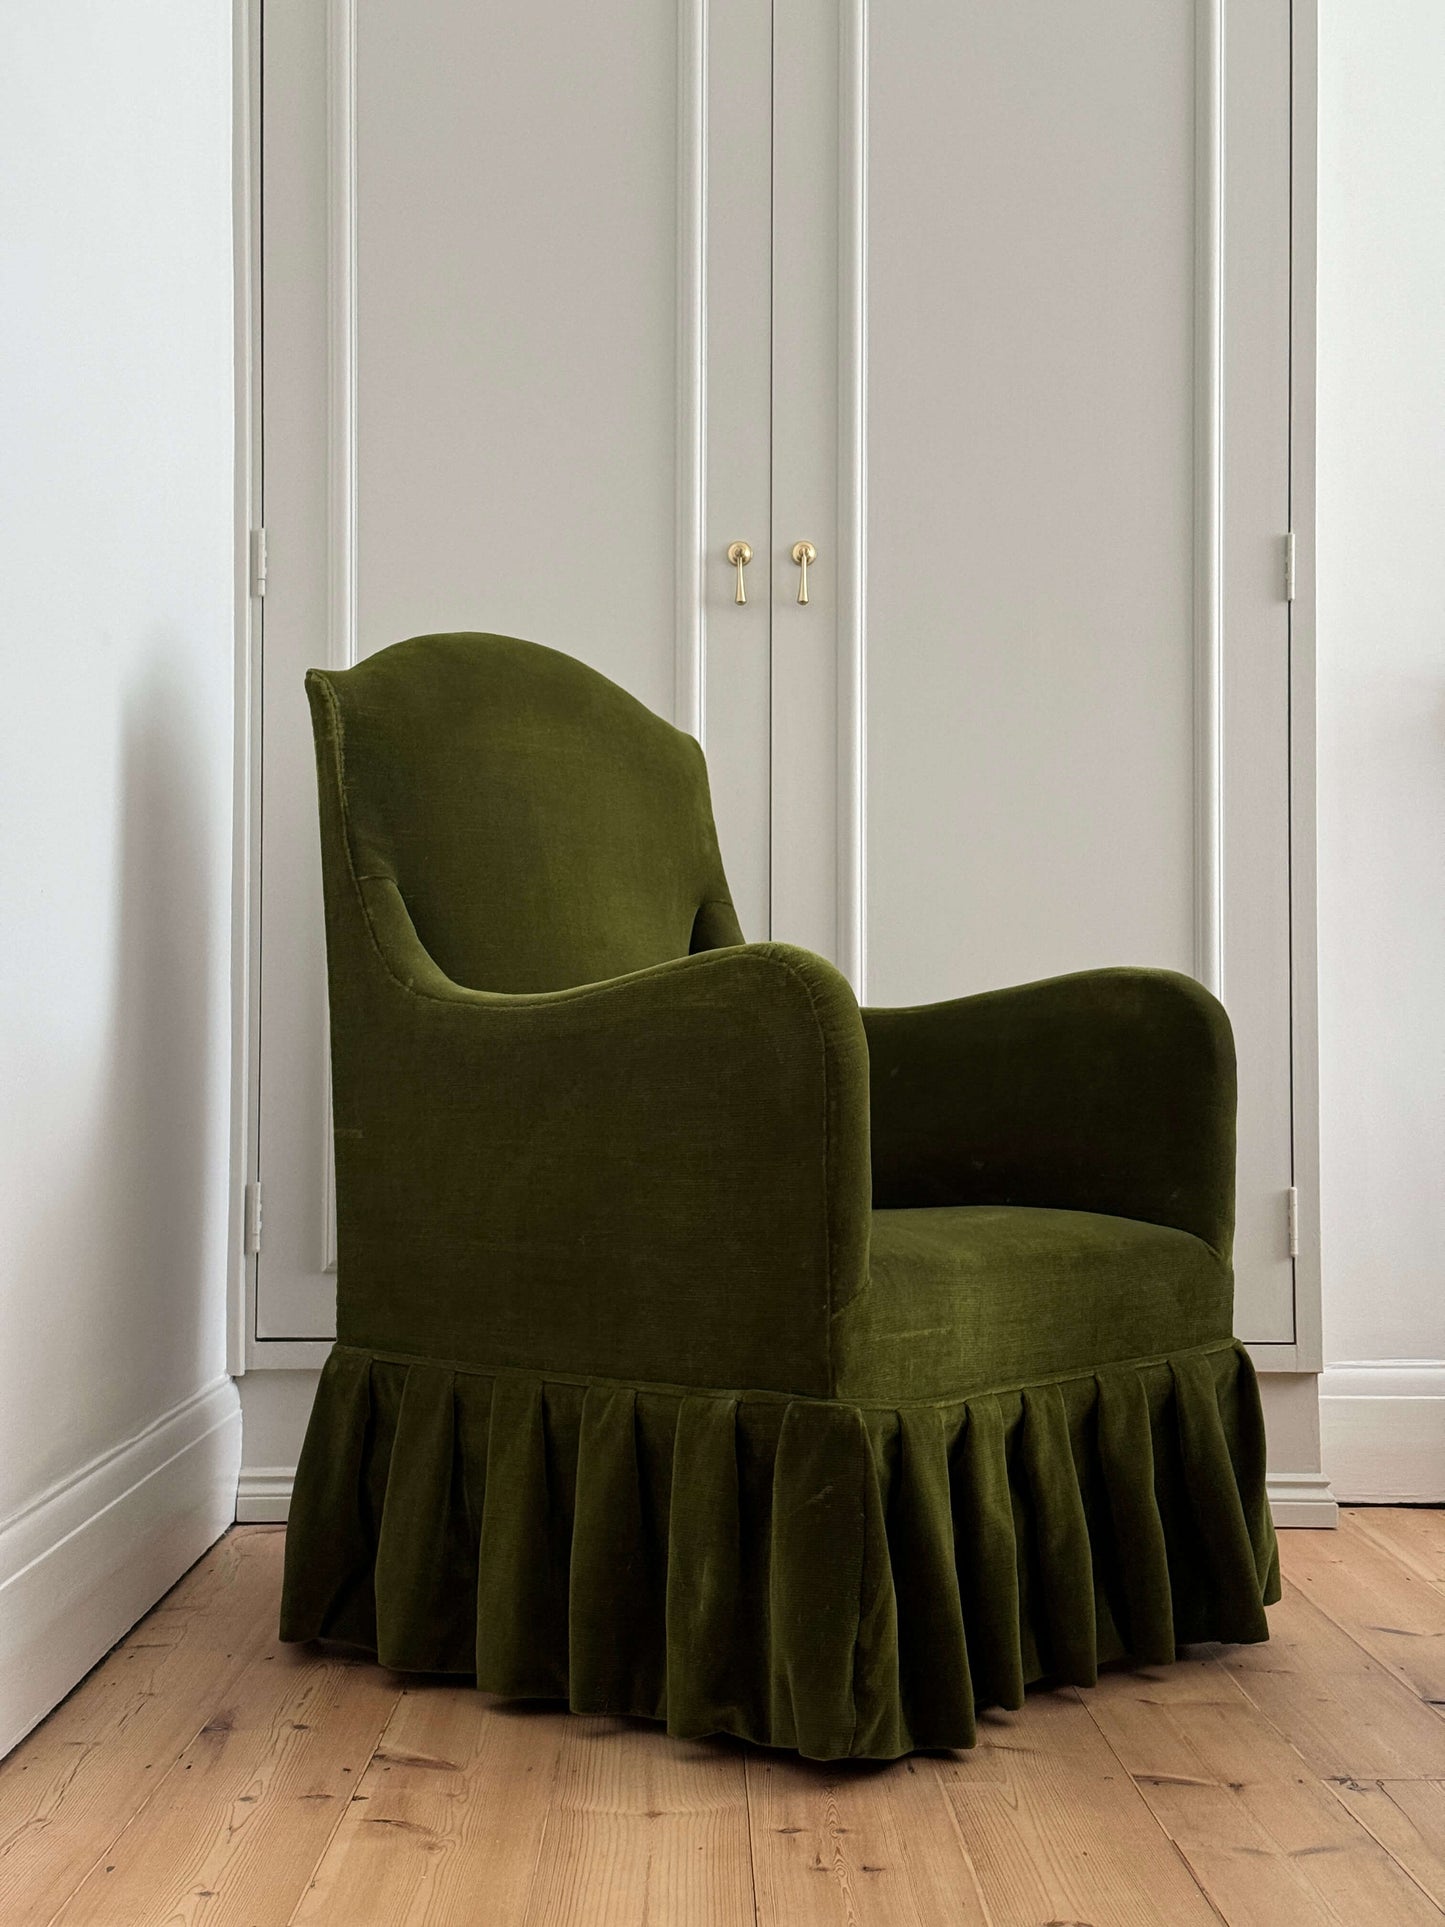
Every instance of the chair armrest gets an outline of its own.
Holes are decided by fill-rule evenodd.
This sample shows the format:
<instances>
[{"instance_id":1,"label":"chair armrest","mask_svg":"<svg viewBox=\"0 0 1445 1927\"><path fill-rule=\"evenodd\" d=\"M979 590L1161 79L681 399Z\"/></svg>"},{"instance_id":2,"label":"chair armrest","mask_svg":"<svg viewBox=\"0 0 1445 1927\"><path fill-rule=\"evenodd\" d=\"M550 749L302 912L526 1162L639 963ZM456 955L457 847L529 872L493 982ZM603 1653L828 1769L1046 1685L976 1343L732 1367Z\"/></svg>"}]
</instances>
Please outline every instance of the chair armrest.
<instances>
[{"instance_id":1,"label":"chair armrest","mask_svg":"<svg viewBox=\"0 0 1445 1927\"><path fill-rule=\"evenodd\" d=\"M422 947L394 882L361 877L344 922L334 913L331 953L338 1218L338 1334L344 1342L484 1365L670 1383L827 1393L829 1316L864 1280L869 1216L866 1051L858 1006L845 980L819 957L778 944L757 944L697 954L598 984L532 996L465 990L446 977Z\"/></svg>"},{"instance_id":2,"label":"chair armrest","mask_svg":"<svg viewBox=\"0 0 1445 1927\"><path fill-rule=\"evenodd\" d=\"M1000 1202L1088 1210L1165 1224L1193 1233L1227 1259L1233 1235L1236 1088L1233 1040L1225 1010L1198 982L1172 972L1112 968L1057 978L938 1005L863 1012L871 1063L873 1194L876 1207Z\"/></svg>"}]
</instances>

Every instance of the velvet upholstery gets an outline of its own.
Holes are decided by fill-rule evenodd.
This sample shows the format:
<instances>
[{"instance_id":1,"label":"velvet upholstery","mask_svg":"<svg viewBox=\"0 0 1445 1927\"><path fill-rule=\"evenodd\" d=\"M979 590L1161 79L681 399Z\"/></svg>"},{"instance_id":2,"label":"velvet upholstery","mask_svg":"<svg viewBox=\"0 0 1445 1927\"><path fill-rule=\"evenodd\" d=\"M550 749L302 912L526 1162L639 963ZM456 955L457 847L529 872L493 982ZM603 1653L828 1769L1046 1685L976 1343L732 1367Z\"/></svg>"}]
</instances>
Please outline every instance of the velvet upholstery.
<instances>
[{"instance_id":1,"label":"velvet upholstery","mask_svg":"<svg viewBox=\"0 0 1445 1927\"><path fill-rule=\"evenodd\" d=\"M835 1397L898 1400L944 1398L1195 1346L1226 1344L1231 1340L1232 1287L1229 1266L1189 1232L1119 1216L1014 1204L880 1209L873 1216L868 1283L834 1320Z\"/></svg>"},{"instance_id":2,"label":"velvet upholstery","mask_svg":"<svg viewBox=\"0 0 1445 1927\"><path fill-rule=\"evenodd\" d=\"M1234 1060L1224 1012L1191 980L1137 969L1096 972L918 1010L861 1012L845 979L822 959L782 943L743 944L726 888L698 746L581 663L524 641L469 635L413 638L342 672L312 672L330 980L338 1219L338 1331L299 1465L287 1552L283 1634L346 1640L397 1666L471 1673L492 1689L665 1719L675 1733L723 1731L825 1757L972 1743L977 1704L1015 1704L1029 1678L1089 1680L1102 1657L1168 1658L1183 1638L1261 1638L1277 1579L1254 1373L1230 1334Z\"/></svg>"}]
</instances>

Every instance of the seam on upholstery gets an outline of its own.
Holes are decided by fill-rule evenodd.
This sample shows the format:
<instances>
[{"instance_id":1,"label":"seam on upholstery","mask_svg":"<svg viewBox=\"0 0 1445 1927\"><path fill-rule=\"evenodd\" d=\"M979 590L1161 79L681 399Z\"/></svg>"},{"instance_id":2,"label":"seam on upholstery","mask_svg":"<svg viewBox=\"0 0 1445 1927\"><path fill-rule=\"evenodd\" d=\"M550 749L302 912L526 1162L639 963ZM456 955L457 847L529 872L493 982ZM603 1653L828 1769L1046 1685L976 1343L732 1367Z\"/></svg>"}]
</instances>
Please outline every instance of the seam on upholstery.
<instances>
[{"instance_id":1,"label":"seam on upholstery","mask_svg":"<svg viewBox=\"0 0 1445 1927\"><path fill-rule=\"evenodd\" d=\"M833 1185L831 1168L832 1138L830 1128L830 1068L826 1034L822 1024L811 984L784 959L779 959L785 969L802 986L820 1045L823 1106L822 1127L823 1149L823 1197L825 1272L824 1338L825 1358L825 1379L828 1398L832 1398L836 1391L835 1356L835 1254L831 1206Z\"/></svg>"},{"instance_id":2,"label":"seam on upholstery","mask_svg":"<svg viewBox=\"0 0 1445 1927\"><path fill-rule=\"evenodd\" d=\"M857 1412L892 1412L959 1407L983 1398L1006 1396L1033 1388L1097 1380L1108 1373L1164 1366L1193 1357L1213 1357L1230 1351L1245 1361L1249 1355L1243 1343L1233 1337L1173 1351L1125 1358L1081 1370L1065 1371L998 1385L990 1385L945 1397L917 1399L841 1399L765 1388L743 1389L620 1379L599 1375L509 1365L490 1367L475 1363L335 1341L332 1350L358 1354L377 1362L406 1366L423 1365L492 1380L514 1378L607 1390L618 1389L679 1399L704 1398L739 1403L799 1404Z\"/></svg>"},{"instance_id":3,"label":"seam on upholstery","mask_svg":"<svg viewBox=\"0 0 1445 1927\"><path fill-rule=\"evenodd\" d=\"M867 1473L871 1469L876 1482L879 1470L872 1458L873 1448L868 1428L861 1422L861 1410L859 1432L866 1462L861 1465L857 1499L859 1522L857 1535L859 1547L859 1563L855 1597L855 1629L853 1643L850 1694L851 1720L848 1751L851 1756L856 1743L859 1721L859 1672L861 1652L864 1593L867 1570L867 1534L868 1512L866 1498Z\"/></svg>"},{"instance_id":4,"label":"seam on upholstery","mask_svg":"<svg viewBox=\"0 0 1445 1927\"><path fill-rule=\"evenodd\" d=\"M922 1206L883 1205L873 1209L894 1213L917 1209L946 1210L958 1209L1045 1210L1064 1212L1075 1215L1103 1216L1171 1232L1188 1238L1202 1246L1221 1266L1233 1274L1232 1252L1227 1254L1196 1230L1165 1219L1144 1217L1135 1212L1113 1211L1082 1211L1079 1206L1050 1204L1033 1201L1024 1204L1005 1198L985 1197L970 1199L965 1205L957 1202L927 1204Z\"/></svg>"},{"instance_id":5,"label":"seam on upholstery","mask_svg":"<svg viewBox=\"0 0 1445 1927\"><path fill-rule=\"evenodd\" d=\"M319 679L331 718L335 745L335 763L342 834L342 847L355 898L371 943L389 974L393 975L380 952L366 902L360 886L363 880L373 880L370 874L364 879L358 874L346 777L346 752L344 719L329 676L322 674Z\"/></svg>"}]
</instances>

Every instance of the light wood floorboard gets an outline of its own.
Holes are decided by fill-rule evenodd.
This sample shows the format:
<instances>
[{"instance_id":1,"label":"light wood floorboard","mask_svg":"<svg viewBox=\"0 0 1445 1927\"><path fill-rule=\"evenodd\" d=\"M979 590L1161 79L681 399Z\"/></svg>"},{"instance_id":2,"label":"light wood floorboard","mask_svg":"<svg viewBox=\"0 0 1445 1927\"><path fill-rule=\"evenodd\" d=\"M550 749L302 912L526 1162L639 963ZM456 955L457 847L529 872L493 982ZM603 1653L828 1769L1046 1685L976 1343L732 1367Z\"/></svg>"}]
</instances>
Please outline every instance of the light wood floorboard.
<instances>
[{"instance_id":1,"label":"light wood floorboard","mask_svg":"<svg viewBox=\"0 0 1445 1927\"><path fill-rule=\"evenodd\" d=\"M926 1927L945 1919L962 1927L978 1927L989 1920L968 1852L936 1790L934 1759L914 1759L895 1768L856 1763L824 1765L781 1754L756 1752L746 1761L756 1919L767 1927ZM891 1783L889 1797L881 1797L884 1779Z\"/></svg>"},{"instance_id":2,"label":"light wood floorboard","mask_svg":"<svg viewBox=\"0 0 1445 1927\"><path fill-rule=\"evenodd\" d=\"M1445 1716L1421 1699L1317 1607L1294 1582L1286 1580L1283 1599L1269 1611L1270 1641L1256 1646L1215 1649L1220 1665L1320 1778L1425 1778L1445 1775Z\"/></svg>"},{"instance_id":3,"label":"light wood floorboard","mask_svg":"<svg viewBox=\"0 0 1445 1927\"><path fill-rule=\"evenodd\" d=\"M233 1681L273 1638L284 1535L279 1529L258 1528L229 1533L0 1766L0 1922L47 1923L136 1814L227 1697Z\"/></svg>"},{"instance_id":4,"label":"light wood floorboard","mask_svg":"<svg viewBox=\"0 0 1445 1927\"><path fill-rule=\"evenodd\" d=\"M1205 1658L1133 1673L1113 1672L1103 1678L1089 1702L1093 1717L1223 1918L1242 1927L1295 1927L1295 1923L1370 1923L1370 1927L1429 1927L1439 1912L1413 1881L1307 1766L1299 1753L1212 1658Z\"/></svg>"},{"instance_id":5,"label":"light wood floorboard","mask_svg":"<svg viewBox=\"0 0 1445 1927\"><path fill-rule=\"evenodd\" d=\"M1033 1693L1021 1713L987 1713L980 1719L978 1747L937 1764L938 1784L974 1861L992 1927L1033 1927L1040 1922L1088 1922L1090 1927L1151 1927L1164 1920L1185 1927L1214 1927L1215 1914L1144 1796L1092 1718L1082 1693L1068 1690Z\"/></svg>"},{"instance_id":6,"label":"light wood floorboard","mask_svg":"<svg viewBox=\"0 0 1445 1927\"><path fill-rule=\"evenodd\" d=\"M319 1923L404 1922L410 1927L446 1927L482 1918L477 1897L486 1896L487 1916L501 1923L521 1922L536 1873L545 1826L552 1809L568 1715L553 1710L515 1709L460 1685L423 1682L407 1686L326 1855L322 1856L293 1914L275 1916L314 1927Z\"/></svg>"},{"instance_id":7,"label":"light wood floorboard","mask_svg":"<svg viewBox=\"0 0 1445 1927\"><path fill-rule=\"evenodd\" d=\"M1286 1534L1287 1573L1313 1603L1417 1696L1429 1703L1445 1704L1445 1591L1418 1573L1428 1529L1412 1525L1409 1510L1398 1510L1398 1530L1417 1548L1410 1565L1378 1541L1378 1527L1368 1528L1353 1511L1343 1511L1338 1531Z\"/></svg>"},{"instance_id":8,"label":"light wood floorboard","mask_svg":"<svg viewBox=\"0 0 1445 1927\"><path fill-rule=\"evenodd\" d=\"M1445 1586L1445 1509L1371 1507L1353 1510L1349 1515L1352 1526L1400 1560L1408 1570L1438 1586Z\"/></svg>"},{"instance_id":9,"label":"light wood floorboard","mask_svg":"<svg viewBox=\"0 0 1445 1927\"><path fill-rule=\"evenodd\" d=\"M399 1684L376 1666L279 1648L266 1651L235 1679L224 1699L119 1838L109 1845L82 1885L54 1917L54 1927L147 1927L151 1921L210 1927L243 1927L256 1915L283 1919L339 1824L400 1694Z\"/></svg>"},{"instance_id":10,"label":"light wood floorboard","mask_svg":"<svg viewBox=\"0 0 1445 1927\"><path fill-rule=\"evenodd\" d=\"M1445 1784L1438 1780L1372 1781L1347 1780L1336 1783L1335 1791L1351 1813L1411 1875L1441 1910L1445 1912Z\"/></svg>"},{"instance_id":11,"label":"light wood floorboard","mask_svg":"<svg viewBox=\"0 0 1445 1927\"><path fill-rule=\"evenodd\" d=\"M1445 1510L1355 1509L1336 1533L1283 1534L1284 1593L1267 1646L1194 1648L1176 1667L1108 1671L1095 1690L1034 1691L1022 1712L984 1714L973 1752L827 1767L725 1741L681 1744L651 1726L499 1702L458 1683L400 1677L327 1651L282 1648L275 1637L282 1532L239 1527L217 1546L0 1768L0 1922L35 1927L473 1927L1218 1927L1408 1927L1445 1920Z\"/></svg>"},{"instance_id":12,"label":"light wood floorboard","mask_svg":"<svg viewBox=\"0 0 1445 1927\"><path fill-rule=\"evenodd\" d=\"M657 1731L635 1722L577 1717L568 1721L535 1879L522 1921L525 1927L635 1927L644 1922L670 1927L734 1927L753 1918L744 1750L733 1744L681 1742L659 1747Z\"/></svg>"}]
</instances>

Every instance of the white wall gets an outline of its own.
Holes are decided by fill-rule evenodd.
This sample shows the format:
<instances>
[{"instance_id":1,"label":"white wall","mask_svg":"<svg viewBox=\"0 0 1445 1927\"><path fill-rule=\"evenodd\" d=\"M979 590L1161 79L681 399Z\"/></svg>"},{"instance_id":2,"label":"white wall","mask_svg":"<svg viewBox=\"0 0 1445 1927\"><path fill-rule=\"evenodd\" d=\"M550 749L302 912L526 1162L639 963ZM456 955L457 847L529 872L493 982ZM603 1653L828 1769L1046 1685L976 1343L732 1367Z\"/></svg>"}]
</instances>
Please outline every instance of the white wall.
<instances>
[{"instance_id":1,"label":"white wall","mask_svg":"<svg viewBox=\"0 0 1445 1927\"><path fill-rule=\"evenodd\" d=\"M224 1375L228 1131L233 572L230 10L227 0L31 0L5 8L0 91L0 573L4 669L0 735L0 1182L5 1232L0 1310L0 1750L40 1714L203 1548L226 1521L237 1446L236 1394Z\"/></svg>"},{"instance_id":2,"label":"white wall","mask_svg":"<svg viewBox=\"0 0 1445 1927\"><path fill-rule=\"evenodd\" d=\"M1323 1242L1326 1373L1321 1385L1325 1466L1340 1497L1445 1499L1445 351L1445 8L1436 0L1321 0L1319 388L1319 786Z\"/></svg>"}]
</instances>

